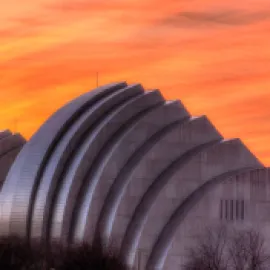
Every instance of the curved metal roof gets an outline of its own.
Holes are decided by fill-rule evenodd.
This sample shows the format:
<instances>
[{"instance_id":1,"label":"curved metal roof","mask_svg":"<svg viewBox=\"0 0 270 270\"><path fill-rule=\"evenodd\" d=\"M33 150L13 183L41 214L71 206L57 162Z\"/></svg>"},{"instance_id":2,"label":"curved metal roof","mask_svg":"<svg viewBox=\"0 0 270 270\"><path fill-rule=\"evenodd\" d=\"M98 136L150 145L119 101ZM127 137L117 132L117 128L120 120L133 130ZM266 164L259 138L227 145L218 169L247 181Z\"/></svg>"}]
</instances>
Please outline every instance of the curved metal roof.
<instances>
[{"instance_id":1,"label":"curved metal roof","mask_svg":"<svg viewBox=\"0 0 270 270\"><path fill-rule=\"evenodd\" d=\"M50 117L23 147L8 174L0 194L2 208L0 224L0 235L16 234L33 238L42 238L49 242L56 239L65 242L102 240L104 244L109 244L111 240L117 239L115 243L119 248L125 261L133 266L137 248L145 248L145 243L149 252L148 268L155 267L162 268L176 228L181 225L181 221L196 200L198 192L229 175L263 166L251 152L238 140L225 140L205 116L192 117L180 101L166 101L158 90L145 91L140 84L128 85L122 82L100 87L73 100ZM3 154L8 144L2 142L11 140L9 144L19 149L25 141L17 135L12 136L6 131L0 135L0 150ZM161 220L159 225L151 223L151 216L160 216L164 205L170 205L165 209L166 215ZM175 204L170 204L164 192L169 188L174 189ZM188 188L189 183L194 183Z\"/></svg>"}]
</instances>

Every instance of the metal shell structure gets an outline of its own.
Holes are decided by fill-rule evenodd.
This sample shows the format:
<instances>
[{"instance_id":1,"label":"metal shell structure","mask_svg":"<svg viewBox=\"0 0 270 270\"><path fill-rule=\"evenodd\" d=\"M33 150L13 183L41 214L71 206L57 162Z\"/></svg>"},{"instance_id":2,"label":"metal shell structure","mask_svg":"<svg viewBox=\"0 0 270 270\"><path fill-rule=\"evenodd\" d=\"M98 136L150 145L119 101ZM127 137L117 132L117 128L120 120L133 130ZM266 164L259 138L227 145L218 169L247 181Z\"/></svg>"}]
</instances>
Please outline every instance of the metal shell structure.
<instances>
[{"instance_id":1,"label":"metal shell structure","mask_svg":"<svg viewBox=\"0 0 270 270\"><path fill-rule=\"evenodd\" d=\"M60 109L47 120L21 150L7 176L0 195L2 210L0 224L0 235L18 234L30 238L41 238L48 242L56 240L66 243L101 240L104 245L114 244L119 250L123 260L131 266L138 265L139 251L144 251L143 265L150 269L159 269L166 268L166 258L175 252L172 244L186 217L205 193L230 177L264 167L239 139L225 140L205 116L192 117L180 101L166 101L158 90L145 91L140 84L128 85L122 82L100 87L85 94L72 101Z\"/></svg>"},{"instance_id":2,"label":"metal shell structure","mask_svg":"<svg viewBox=\"0 0 270 270\"><path fill-rule=\"evenodd\" d=\"M6 178L6 176L16 157L25 143L26 142L24 138L19 134L13 134L8 130L3 130L5 131L0 131L0 181L0 190Z\"/></svg>"}]
</instances>

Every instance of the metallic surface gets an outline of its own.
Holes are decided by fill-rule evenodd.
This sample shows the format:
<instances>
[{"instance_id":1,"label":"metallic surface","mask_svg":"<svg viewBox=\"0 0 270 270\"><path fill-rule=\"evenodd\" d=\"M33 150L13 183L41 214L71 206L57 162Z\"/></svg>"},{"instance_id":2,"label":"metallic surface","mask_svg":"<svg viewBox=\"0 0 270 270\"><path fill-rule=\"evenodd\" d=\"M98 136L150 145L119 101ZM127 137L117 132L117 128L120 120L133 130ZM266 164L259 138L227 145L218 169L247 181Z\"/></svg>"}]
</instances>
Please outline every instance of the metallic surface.
<instances>
[{"instance_id":1,"label":"metallic surface","mask_svg":"<svg viewBox=\"0 0 270 270\"><path fill-rule=\"evenodd\" d=\"M26 142L24 138L19 134L12 134L9 130L5 130L0 132L0 166L1 170L0 171L0 187L2 187L4 181L9 170L18 154L25 143Z\"/></svg>"},{"instance_id":2,"label":"metallic surface","mask_svg":"<svg viewBox=\"0 0 270 270\"><path fill-rule=\"evenodd\" d=\"M225 140L205 116L192 117L180 101L166 101L158 90L146 91L140 84L128 85L124 82L102 86L89 92L70 102L50 117L24 146L14 162L15 157L25 142L19 135L11 136L10 131L0 132L0 165L4 167L1 172L0 179L4 183L0 195L1 214L0 223L0 235L17 234L31 238L40 238L50 242L56 240L66 243L101 240L106 246L112 244L118 249L125 262L132 266L137 264L148 269L170 269L170 262L166 259L176 252L172 245L176 238L176 232L182 228L183 221L199 201L203 200L205 192L228 178L245 170L249 170L264 167L239 139ZM140 260L140 255L143 250L145 256Z\"/></svg>"}]
</instances>

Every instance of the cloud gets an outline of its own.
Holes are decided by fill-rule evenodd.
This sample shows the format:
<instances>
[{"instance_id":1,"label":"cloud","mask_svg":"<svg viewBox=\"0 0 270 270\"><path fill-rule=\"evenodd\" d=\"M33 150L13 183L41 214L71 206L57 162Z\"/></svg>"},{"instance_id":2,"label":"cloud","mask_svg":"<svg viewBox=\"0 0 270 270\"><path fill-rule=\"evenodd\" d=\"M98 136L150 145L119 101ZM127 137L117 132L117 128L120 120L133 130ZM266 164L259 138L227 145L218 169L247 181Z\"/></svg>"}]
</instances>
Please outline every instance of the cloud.
<instances>
[{"instance_id":1,"label":"cloud","mask_svg":"<svg viewBox=\"0 0 270 270\"><path fill-rule=\"evenodd\" d=\"M52 3L49 5L47 5L47 9L48 8L55 10L67 12L76 12L80 11L81 12L85 12L91 10L91 8L95 8L98 4L99 7L99 1L76 1L70 0L68 1ZM101 2L104 6L104 2L102 1Z\"/></svg>"},{"instance_id":2,"label":"cloud","mask_svg":"<svg viewBox=\"0 0 270 270\"><path fill-rule=\"evenodd\" d=\"M92 14L96 12L105 12L110 11L110 12L122 10L126 10L130 8L130 5L122 1L114 0L109 1L97 0L81 0L77 1L71 0L67 0L65 1L60 1L62 2L57 1L53 3L48 4L44 6L48 11L53 12L57 12L57 13L61 12L61 14L66 16L88 14Z\"/></svg>"},{"instance_id":3,"label":"cloud","mask_svg":"<svg viewBox=\"0 0 270 270\"><path fill-rule=\"evenodd\" d=\"M226 10L224 11L205 11L199 12L191 11L179 12L173 15L162 20L160 24L179 27L206 26L219 26L223 25L228 26L237 26L246 25L270 19L270 11L262 11L249 13L244 11L234 10Z\"/></svg>"},{"instance_id":4,"label":"cloud","mask_svg":"<svg viewBox=\"0 0 270 270\"><path fill-rule=\"evenodd\" d=\"M0 30L0 36L1 40L5 39L14 38L31 37L39 34L43 32L41 31L47 27L52 26L55 24L56 20L51 18L43 17L36 15L32 16L28 15L28 16L15 17L10 19L9 22L10 20L12 26L6 27L1 27Z\"/></svg>"}]
</instances>

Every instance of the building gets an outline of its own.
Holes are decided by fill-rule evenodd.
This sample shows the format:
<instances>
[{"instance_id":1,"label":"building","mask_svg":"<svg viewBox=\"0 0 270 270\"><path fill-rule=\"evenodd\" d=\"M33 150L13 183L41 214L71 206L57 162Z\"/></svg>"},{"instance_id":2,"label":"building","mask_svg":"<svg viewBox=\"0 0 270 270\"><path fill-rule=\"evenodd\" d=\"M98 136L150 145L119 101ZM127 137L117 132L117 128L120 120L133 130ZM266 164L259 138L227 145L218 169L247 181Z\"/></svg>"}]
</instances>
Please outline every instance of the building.
<instances>
[{"instance_id":1,"label":"building","mask_svg":"<svg viewBox=\"0 0 270 270\"><path fill-rule=\"evenodd\" d=\"M19 153L25 142L25 139L19 134L13 134L8 130L3 130L5 131L0 131L0 169L1 167L0 174L0 188L1 188L4 181L8 172L8 171L17 155Z\"/></svg>"},{"instance_id":2,"label":"building","mask_svg":"<svg viewBox=\"0 0 270 270\"><path fill-rule=\"evenodd\" d=\"M241 227L245 225L267 227L268 221L267 217L270 194L269 170L253 155L239 139L225 140L205 116L192 117L180 101L166 101L158 90L146 91L138 84L117 83L100 87L75 99L60 109L46 121L21 150L7 176L0 194L0 202L3 209L0 221L0 235L18 234L32 238L41 238L49 242L59 240L65 243L81 241L95 241L100 237L105 245L112 244L118 248L123 259L130 265L150 269L179 269L184 256L184 247L188 245L192 235L198 233L206 224L231 223Z\"/></svg>"}]
</instances>

